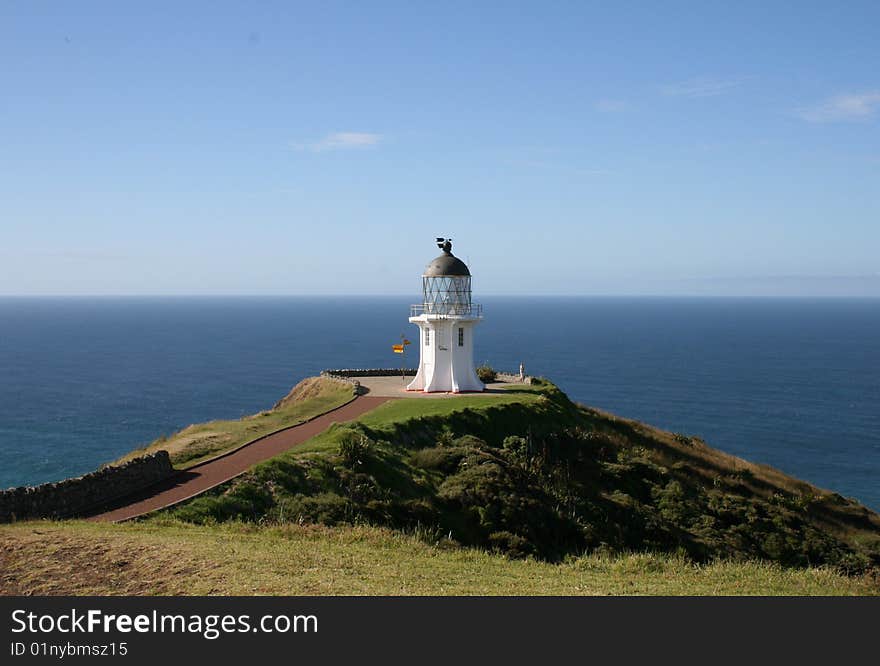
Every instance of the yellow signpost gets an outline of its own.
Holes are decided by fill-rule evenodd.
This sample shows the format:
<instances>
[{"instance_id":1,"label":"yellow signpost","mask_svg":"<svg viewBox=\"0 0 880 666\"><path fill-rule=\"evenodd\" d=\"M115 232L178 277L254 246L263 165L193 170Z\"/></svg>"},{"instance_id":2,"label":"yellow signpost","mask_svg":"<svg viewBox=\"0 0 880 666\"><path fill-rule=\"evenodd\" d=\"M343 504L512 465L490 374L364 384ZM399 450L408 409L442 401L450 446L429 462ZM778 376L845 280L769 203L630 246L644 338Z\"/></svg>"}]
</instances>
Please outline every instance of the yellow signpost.
<instances>
[{"instance_id":1,"label":"yellow signpost","mask_svg":"<svg viewBox=\"0 0 880 666\"><path fill-rule=\"evenodd\" d=\"M392 345L393 352L402 355L401 364L401 372L403 381L406 382L406 374L405 351L406 346L412 343L401 333L401 343Z\"/></svg>"}]
</instances>

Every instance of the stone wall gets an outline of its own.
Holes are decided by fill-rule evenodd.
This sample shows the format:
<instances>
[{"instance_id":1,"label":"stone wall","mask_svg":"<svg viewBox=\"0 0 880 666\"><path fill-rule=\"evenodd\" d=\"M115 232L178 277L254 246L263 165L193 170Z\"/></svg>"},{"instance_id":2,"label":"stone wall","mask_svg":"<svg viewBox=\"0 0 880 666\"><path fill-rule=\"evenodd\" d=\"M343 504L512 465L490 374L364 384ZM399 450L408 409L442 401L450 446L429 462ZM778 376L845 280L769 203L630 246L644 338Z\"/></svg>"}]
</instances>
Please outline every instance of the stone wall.
<instances>
[{"instance_id":1,"label":"stone wall","mask_svg":"<svg viewBox=\"0 0 880 666\"><path fill-rule=\"evenodd\" d=\"M20 487L0 491L0 522L41 518L65 518L81 515L170 477L175 473L167 451L161 450L153 454L133 459L118 466L108 466L83 476L31 487Z\"/></svg>"},{"instance_id":2,"label":"stone wall","mask_svg":"<svg viewBox=\"0 0 880 666\"><path fill-rule=\"evenodd\" d=\"M322 371L321 375L338 378L349 379L354 377L377 376L401 376L401 374L409 376L415 376L417 370L409 368L402 370L399 368L376 368L372 369L334 369Z\"/></svg>"}]
</instances>

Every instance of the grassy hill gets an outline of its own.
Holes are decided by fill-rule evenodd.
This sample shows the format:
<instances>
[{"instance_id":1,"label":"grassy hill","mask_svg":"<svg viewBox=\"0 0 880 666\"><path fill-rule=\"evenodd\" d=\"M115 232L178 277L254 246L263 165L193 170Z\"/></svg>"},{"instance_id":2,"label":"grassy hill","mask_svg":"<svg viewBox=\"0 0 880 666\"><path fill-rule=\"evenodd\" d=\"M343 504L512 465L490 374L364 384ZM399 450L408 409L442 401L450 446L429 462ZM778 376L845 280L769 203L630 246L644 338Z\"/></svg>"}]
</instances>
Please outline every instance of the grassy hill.
<instances>
[{"instance_id":1,"label":"grassy hill","mask_svg":"<svg viewBox=\"0 0 880 666\"><path fill-rule=\"evenodd\" d=\"M551 383L536 387L517 388L497 402L480 395L459 400L405 400L386 404L351 424L335 426L306 445L290 451L172 512L176 519L201 525L232 520L269 524L316 523L333 526L367 524L443 535L449 542L517 557L530 556L552 562L589 552L646 551L682 555L700 563L718 559L771 561L787 566L831 565L857 574L880 566L880 516L855 502L768 468L714 450L697 438L666 432L574 404Z\"/></svg>"},{"instance_id":2,"label":"grassy hill","mask_svg":"<svg viewBox=\"0 0 880 666\"><path fill-rule=\"evenodd\" d=\"M414 594L880 594L880 516L857 503L779 472L714 450L697 438L665 431L575 404L550 383L529 387L513 386L503 395L403 400L386 403L352 423L337 424L315 438L180 506L138 522L123 525L39 522L0 526L0 589L2 593ZM314 379L303 383L271 410L253 418L193 426L149 448L171 446L180 467L350 399L340 384Z\"/></svg>"}]
</instances>

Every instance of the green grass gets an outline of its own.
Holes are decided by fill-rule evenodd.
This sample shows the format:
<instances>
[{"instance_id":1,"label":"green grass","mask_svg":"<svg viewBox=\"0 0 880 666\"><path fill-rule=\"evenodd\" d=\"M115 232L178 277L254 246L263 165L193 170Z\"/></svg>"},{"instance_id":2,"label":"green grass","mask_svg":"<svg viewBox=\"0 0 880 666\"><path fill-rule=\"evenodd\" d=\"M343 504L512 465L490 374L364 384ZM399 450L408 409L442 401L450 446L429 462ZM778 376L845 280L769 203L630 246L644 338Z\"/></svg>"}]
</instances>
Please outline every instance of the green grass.
<instances>
[{"instance_id":1,"label":"green grass","mask_svg":"<svg viewBox=\"0 0 880 666\"><path fill-rule=\"evenodd\" d=\"M335 381L311 377L298 385L291 393L293 399L272 409L235 420L217 420L190 426L170 436L159 438L147 446L130 453L114 462L117 464L131 458L147 454L162 449L168 451L174 466L179 469L186 469L211 458L239 447L253 440L281 429L296 425L344 404L353 398L350 385Z\"/></svg>"},{"instance_id":2,"label":"green grass","mask_svg":"<svg viewBox=\"0 0 880 666\"><path fill-rule=\"evenodd\" d=\"M369 524L404 530L426 527L450 535L458 545L556 561L593 549L684 553L697 563L723 558L740 561L763 559L794 568L820 564L838 566L855 573L877 568L880 561L880 517L855 503L763 466L756 466L713 449L698 440L574 405L557 387L550 385L514 389L500 396L400 400L387 403L351 423L337 424L307 443L260 464L242 476L172 510L174 517L195 523L244 520L267 524L302 522L330 525Z\"/></svg>"},{"instance_id":3,"label":"green grass","mask_svg":"<svg viewBox=\"0 0 880 666\"><path fill-rule=\"evenodd\" d=\"M504 395L484 395L478 394L457 396L453 398L419 398L395 400L384 404L361 417L358 421L366 426L380 428L412 419L421 418L440 417L470 409L480 409L510 404L533 404L540 398L541 393L536 389L519 387L507 389Z\"/></svg>"},{"instance_id":4,"label":"green grass","mask_svg":"<svg viewBox=\"0 0 880 666\"><path fill-rule=\"evenodd\" d=\"M126 594L303 595L834 595L875 595L880 593L877 578L844 576L829 568L787 569L765 562L720 562L698 565L676 556L645 554L593 554L553 564L532 560L513 560L476 549L458 549L424 542L423 538L386 529L360 526L333 528L314 526L261 527L236 523L208 527L156 521L118 525L71 522L37 522L0 526L0 558L4 563L4 574L0 579L0 594L39 594L108 595Z\"/></svg>"},{"instance_id":5,"label":"green grass","mask_svg":"<svg viewBox=\"0 0 880 666\"><path fill-rule=\"evenodd\" d=\"M453 398L419 398L395 400L385 403L365 414L350 424L337 424L279 457L298 457L315 453L337 451L342 440L350 435L352 426L359 424L373 432L382 432L393 437L393 431L400 426L412 426L427 421L432 424L448 421L450 417L483 413L486 409L494 409L509 405L537 404L542 394L542 389L519 386L506 389L511 395L466 395Z\"/></svg>"}]
</instances>

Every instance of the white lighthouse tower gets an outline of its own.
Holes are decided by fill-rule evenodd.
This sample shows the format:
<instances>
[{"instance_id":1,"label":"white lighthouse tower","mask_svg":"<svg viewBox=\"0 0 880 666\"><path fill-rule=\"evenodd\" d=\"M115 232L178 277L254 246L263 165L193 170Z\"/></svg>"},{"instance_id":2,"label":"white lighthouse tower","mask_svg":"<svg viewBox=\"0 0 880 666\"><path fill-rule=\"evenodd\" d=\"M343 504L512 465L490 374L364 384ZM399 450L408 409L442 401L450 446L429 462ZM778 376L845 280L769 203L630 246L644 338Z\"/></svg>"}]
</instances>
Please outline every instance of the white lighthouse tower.
<instances>
[{"instance_id":1,"label":"white lighthouse tower","mask_svg":"<svg viewBox=\"0 0 880 666\"><path fill-rule=\"evenodd\" d=\"M485 387L476 375L473 360L473 342L474 328L482 319L482 307L471 302L471 275L464 262L452 255L451 239L437 238L437 244L444 252L428 265L423 275L423 303L411 306L409 321L418 325L420 330L420 365L414 380L408 385L407 390L430 392L450 392L483 391Z\"/></svg>"}]
</instances>

